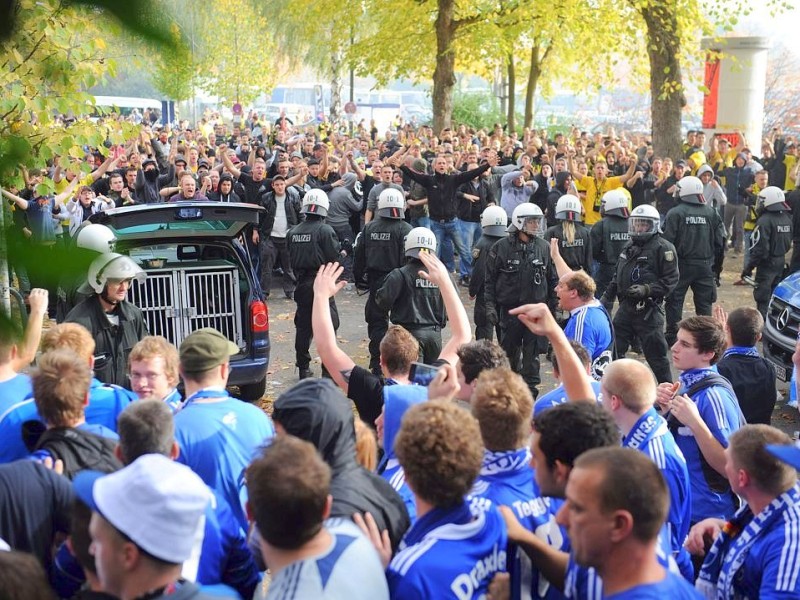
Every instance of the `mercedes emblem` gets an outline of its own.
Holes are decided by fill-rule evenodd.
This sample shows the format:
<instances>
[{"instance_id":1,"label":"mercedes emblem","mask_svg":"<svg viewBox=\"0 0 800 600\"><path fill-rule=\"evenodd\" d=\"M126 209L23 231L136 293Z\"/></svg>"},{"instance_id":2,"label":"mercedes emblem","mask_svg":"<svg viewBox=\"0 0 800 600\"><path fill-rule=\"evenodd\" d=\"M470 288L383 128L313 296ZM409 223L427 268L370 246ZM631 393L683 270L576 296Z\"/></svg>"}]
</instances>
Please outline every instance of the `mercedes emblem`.
<instances>
[{"instance_id":1,"label":"mercedes emblem","mask_svg":"<svg viewBox=\"0 0 800 600\"><path fill-rule=\"evenodd\" d=\"M776 323L778 330L783 331L781 330L785 329L789 322L790 313L790 309L787 307L780 313L777 319Z\"/></svg>"}]
</instances>

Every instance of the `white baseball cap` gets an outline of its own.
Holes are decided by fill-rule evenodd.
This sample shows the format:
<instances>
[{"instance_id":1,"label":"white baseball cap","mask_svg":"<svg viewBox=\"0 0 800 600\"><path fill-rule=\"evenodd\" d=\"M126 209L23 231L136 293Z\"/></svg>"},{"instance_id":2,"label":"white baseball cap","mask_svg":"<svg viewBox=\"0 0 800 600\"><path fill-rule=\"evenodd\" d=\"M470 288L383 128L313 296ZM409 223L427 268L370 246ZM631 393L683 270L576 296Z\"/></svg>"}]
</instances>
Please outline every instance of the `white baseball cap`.
<instances>
[{"instance_id":1,"label":"white baseball cap","mask_svg":"<svg viewBox=\"0 0 800 600\"><path fill-rule=\"evenodd\" d=\"M76 476L73 482L76 493L80 499L143 550L155 557L169 563L180 564L190 558L198 529L202 524L202 518L209 503L212 499L212 494L201 478L190 469L161 455L150 454L142 456L121 470L108 474L92 471L83 471Z\"/></svg>"}]
</instances>

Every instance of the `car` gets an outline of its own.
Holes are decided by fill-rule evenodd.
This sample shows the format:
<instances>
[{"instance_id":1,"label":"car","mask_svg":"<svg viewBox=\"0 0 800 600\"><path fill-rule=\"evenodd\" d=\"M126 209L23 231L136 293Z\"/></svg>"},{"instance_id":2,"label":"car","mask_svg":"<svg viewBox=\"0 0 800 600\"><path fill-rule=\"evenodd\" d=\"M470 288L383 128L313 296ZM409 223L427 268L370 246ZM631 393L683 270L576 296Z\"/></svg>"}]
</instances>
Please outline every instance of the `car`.
<instances>
[{"instance_id":1,"label":"car","mask_svg":"<svg viewBox=\"0 0 800 600\"><path fill-rule=\"evenodd\" d=\"M800 329L800 271L786 277L775 289L768 306L762 340L764 356L775 366L777 376L783 381L789 381L793 368L792 356Z\"/></svg>"},{"instance_id":2,"label":"car","mask_svg":"<svg viewBox=\"0 0 800 600\"><path fill-rule=\"evenodd\" d=\"M188 202L135 205L111 209L91 216L89 222L104 224L117 236L115 251L128 255L146 271L147 279L131 284L128 299L142 310L150 334L163 336L177 347L190 332L205 327L215 327L239 347L239 353L231 357L229 385L238 387L240 398L253 402L264 396L270 355L269 320L268 307L248 251L239 238L248 226L256 224L264 208L249 203Z\"/></svg>"}]
</instances>

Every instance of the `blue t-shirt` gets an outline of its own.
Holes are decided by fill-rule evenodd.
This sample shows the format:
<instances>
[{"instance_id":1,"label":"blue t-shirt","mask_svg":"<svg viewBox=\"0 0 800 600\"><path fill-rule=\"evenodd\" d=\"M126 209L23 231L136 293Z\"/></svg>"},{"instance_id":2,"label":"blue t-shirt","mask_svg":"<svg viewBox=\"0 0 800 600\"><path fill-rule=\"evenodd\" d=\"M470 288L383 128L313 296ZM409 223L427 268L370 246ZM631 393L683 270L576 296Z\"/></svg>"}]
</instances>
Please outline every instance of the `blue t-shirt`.
<instances>
[{"instance_id":1,"label":"blue t-shirt","mask_svg":"<svg viewBox=\"0 0 800 600\"><path fill-rule=\"evenodd\" d=\"M585 347L591 358L591 376L599 382L606 367L612 361L613 340L611 320L606 310L596 299L588 304L573 310L564 330L567 337L580 343Z\"/></svg>"},{"instance_id":2,"label":"blue t-shirt","mask_svg":"<svg viewBox=\"0 0 800 600\"><path fill-rule=\"evenodd\" d=\"M506 571L506 557L507 535L504 521L497 508L487 501L471 507L466 501L458 506L446 509L434 509L419 518L404 536L398 552L392 560L386 572L391 597L399 600L480 598L486 595L489 584L496 573Z\"/></svg>"},{"instance_id":3,"label":"blue t-shirt","mask_svg":"<svg viewBox=\"0 0 800 600\"><path fill-rule=\"evenodd\" d=\"M29 453L23 441L22 434L22 423L29 420L40 420L35 404L32 398L32 386L30 376L23 374L19 374L8 380L0 383L0 464L6 463L27 457Z\"/></svg>"},{"instance_id":4,"label":"blue t-shirt","mask_svg":"<svg viewBox=\"0 0 800 600\"><path fill-rule=\"evenodd\" d=\"M540 397L535 403L533 413L534 418L546 410L555 406L566 403L568 401L563 384ZM600 381L591 381L591 385L597 401L601 403L602 397Z\"/></svg>"},{"instance_id":5,"label":"blue t-shirt","mask_svg":"<svg viewBox=\"0 0 800 600\"><path fill-rule=\"evenodd\" d=\"M604 597L609 600L689 600L702 599L703 597L694 587L682 577L667 571L666 576L662 581L656 583L640 585L624 591L606 596Z\"/></svg>"},{"instance_id":6,"label":"blue t-shirt","mask_svg":"<svg viewBox=\"0 0 800 600\"><path fill-rule=\"evenodd\" d=\"M683 545L687 537L691 520L691 493L689 476L686 461L668 429L666 421L652 408L641 416L629 433L623 438L622 446L643 452L658 466L668 486L670 498L669 511L666 524L668 528L673 555L680 568L682 575L689 580L693 580L694 572L690 557Z\"/></svg>"},{"instance_id":7,"label":"blue t-shirt","mask_svg":"<svg viewBox=\"0 0 800 600\"><path fill-rule=\"evenodd\" d=\"M175 437L180 449L178 461L188 466L203 479L206 484L221 495L226 500L241 526L246 529L248 525L244 509L246 490L244 486L244 471L260 450L274 434L274 428L268 416L258 407L228 396L226 392L221 390L204 390L195 394L175 416ZM222 398L213 402L198 402L203 398Z\"/></svg>"},{"instance_id":8,"label":"blue t-shirt","mask_svg":"<svg viewBox=\"0 0 800 600\"><path fill-rule=\"evenodd\" d=\"M733 516L735 509L732 492L728 491L717 492L710 488L703 473L700 449L689 427L681 425L675 432L675 438L678 446L686 460L690 479L692 511L692 522L698 522L706 518L728 519ZM730 435L740 428L740 412L736 398L726 389L720 386L710 386L696 393L692 398L696 405L700 415L714 437L726 449ZM710 369L690 369L680 374L681 388L678 393L682 393L713 370Z\"/></svg>"},{"instance_id":9,"label":"blue t-shirt","mask_svg":"<svg viewBox=\"0 0 800 600\"><path fill-rule=\"evenodd\" d=\"M50 244L55 242L55 230L57 218L51 213L55 203L53 198L47 198L47 202L40 205L38 201L32 199L28 201L28 206L26 212L29 227L32 233L31 241L36 244Z\"/></svg>"},{"instance_id":10,"label":"blue t-shirt","mask_svg":"<svg viewBox=\"0 0 800 600\"><path fill-rule=\"evenodd\" d=\"M556 522L555 515L561 503L542 496L535 481L534 470L530 465L530 451L526 448L508 452L485 452L483 466L471 492L471 503L489 501L493 504L506 506L512 509L516 517L524 527L556 549L566 552L570 550L566 533ZM509 544L508 569L511 579L511 599L515 600L532 598L554 600L564 598L563 594L550 584L533 565L529 557L514 544Z\"/></svg>"},{"instance_id":11,"label":"blue t-shirt","mask_svg":"<svg viewBox=\"0 0 800 600\"><path fill-rule=\"evenodd\" d=\"M117 420L120 414L132 401L136 400L136 396L130 391L117 385L103 383L93 377L89 392L89 403L85 410L85 416L87 423L101 425L113 431L117 432Z\"/></svg>"}]
</instances>

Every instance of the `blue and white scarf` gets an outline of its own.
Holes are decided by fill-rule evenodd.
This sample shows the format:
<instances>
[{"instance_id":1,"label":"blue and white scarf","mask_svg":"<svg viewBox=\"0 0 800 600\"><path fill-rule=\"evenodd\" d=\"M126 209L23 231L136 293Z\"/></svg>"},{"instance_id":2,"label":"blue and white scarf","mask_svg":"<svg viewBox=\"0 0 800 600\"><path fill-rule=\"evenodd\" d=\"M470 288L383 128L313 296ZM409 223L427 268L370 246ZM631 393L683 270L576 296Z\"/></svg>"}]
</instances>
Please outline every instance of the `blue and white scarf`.
<instances>
[{"instance_id":1,"label":"blue and white scarf","mask_svg":"<svg viewBox=\"0 0 800 600\"><path fill-rule=\"evenodd\" d=\"M743 506L729 522L728 521L712 546L700 572L696 587L707 600L727 600L734 597L733 585L736 574L743 564L752 545L762 533L769 531L771 527L788 510L800 504L800 490L796 486L777 497L758 514L754 516L748 505Z\"/></svg>"},{"instance_id":2,"label":"blue and white scarf","mask_svg":"<svg viewBox=\"0 0 800 600\"><path fill-rule=\"evenodd\" d=\"M498 474L516 471L526 468L530 463L532 457L528 447L510 451L504 451L494 452L485 450L480 476L493 476Z\"/></svg>"},{"instance_id":3,"label":"blue and white scarf","mask_svg":"<svg viewBox=\"0 0 800 600\"><path fill-rule=\"evenodd\" d=\"M760 357L757 348L754 346L732 346L724 351L722 358L725 358L732 355L740 355L752 357Z\"/></svg>"},{"instance_id":4,"label":"blue and white scarf","mask_svg":"<svg viewBox=\"0 0 800 600\"><path fill-rule=\"evenodd\" d=\"M654 408L651 408L639 419L631 431L624 437L622 445L625 447L637 450L648 445L651 439L664 435L668 433L668 428L666 420L657 413Z\"/></svg>"}]
</instances>

